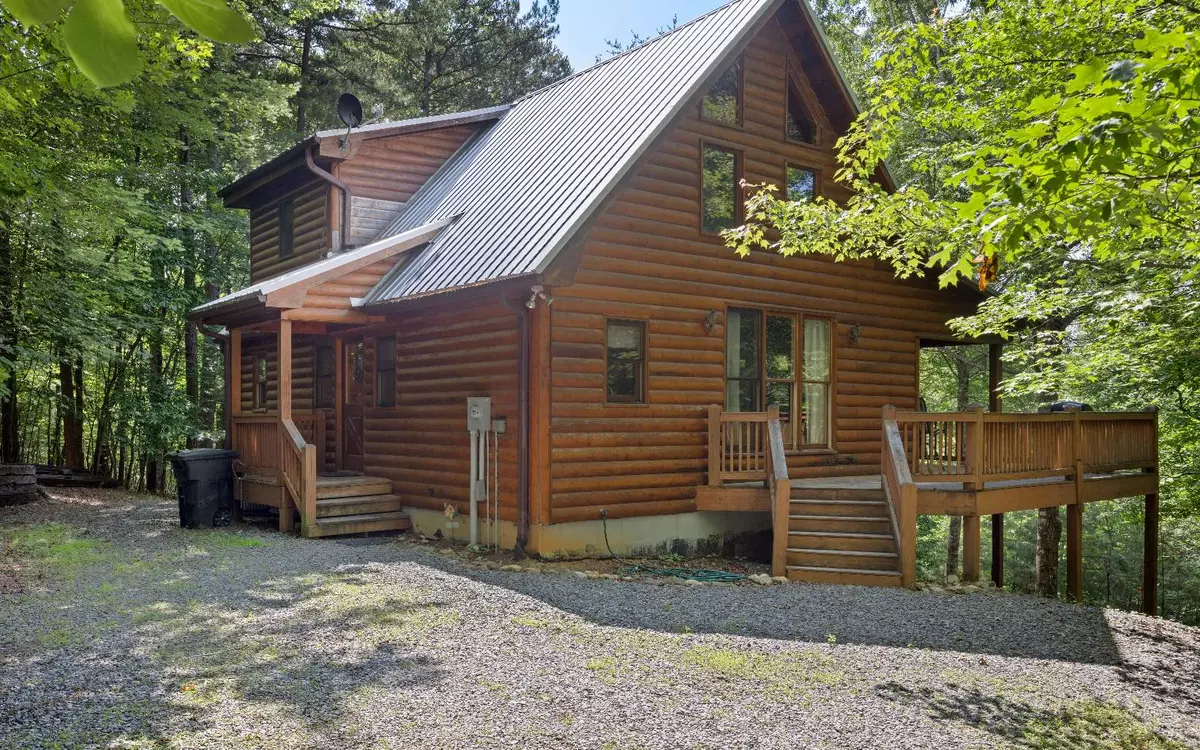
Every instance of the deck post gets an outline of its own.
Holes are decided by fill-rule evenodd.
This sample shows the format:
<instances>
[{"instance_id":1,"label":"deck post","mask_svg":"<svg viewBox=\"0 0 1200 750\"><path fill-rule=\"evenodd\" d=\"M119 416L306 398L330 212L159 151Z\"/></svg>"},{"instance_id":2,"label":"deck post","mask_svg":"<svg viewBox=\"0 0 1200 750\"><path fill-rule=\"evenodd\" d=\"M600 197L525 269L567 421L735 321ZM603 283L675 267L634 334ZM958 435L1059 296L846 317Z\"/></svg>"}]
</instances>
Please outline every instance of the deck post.
<instances>
[{"instance_id":1,"label":"deck post","mask_svg":"<svg viewBox=\"0 0 1200 750\"><path fill-rule=\"evenodd\" d=\"M720 449L721 435L721 419L722 407L713 403L708 409L708 485L712 487L722 486L721 469L721 453Z\"/></svg>"},{"instance_id":2,"label":"deck post","mask_svg":"<svg viewBox=\"0 0 1200 750\"><path fill-rule=\"evenodd\" d=\"M1003 378L1002 357L1003 343L990 343L988 353L988 411L995 413L1003 412L1003 403L1000 394L1000 386ZM991 574L992 580L997 588L1002 588L1004 575L1004 514L999 513L991 515Z\"/></svg>"},{"instance_id":3,"label":"deck post","mask_svg":"<svg viewBox=\"0 0 1200 750\"><path fill-rule=\"evenodd\" d=\"M1077 602L1082 602L1083 594L1082 536L1083 505L1078 502L1067 506L1067 588L1072 598Z\"/></svg>"},{"instance_id":4,"label":"deck post","mask_svg":"<svg viewBox=\"0 0 1200 750\"><path fill-rule=\"evenodd\" d=\"M345 365L345 355L344 340L339 336L335 336L334 343L334 360L335 366L334 379L334 406L335 470L344 470L343 421L344 415ZM320 449L324 450L323 444Z\"/></svg>"},{"instance_id":5,"label":"deck post","mask_svg":"<svg viewBox=\"0 0 1200 750\"><path fill-rule=\"evenodd\" d=\"M1143 580L1142 591L1143 595L1142 610L1145 614L1152 615L1157 614L1158 553L1159 533L1159 506L1157 494L1147 494L1145 498L1143 567Z\"/></svg>"},{"instance_id":6,"label":"deck post","mask_svg":"<svg viewBox=\"0 0 1200 750\"><path fill-rule=\"evenodd\" d=\"M980 576L981 560L980 550L981 540L981 533L980 517L976 515L963 517L962 531L963 535L963 580L968 581L978 581Z\"/></svg>"}]
</instances>

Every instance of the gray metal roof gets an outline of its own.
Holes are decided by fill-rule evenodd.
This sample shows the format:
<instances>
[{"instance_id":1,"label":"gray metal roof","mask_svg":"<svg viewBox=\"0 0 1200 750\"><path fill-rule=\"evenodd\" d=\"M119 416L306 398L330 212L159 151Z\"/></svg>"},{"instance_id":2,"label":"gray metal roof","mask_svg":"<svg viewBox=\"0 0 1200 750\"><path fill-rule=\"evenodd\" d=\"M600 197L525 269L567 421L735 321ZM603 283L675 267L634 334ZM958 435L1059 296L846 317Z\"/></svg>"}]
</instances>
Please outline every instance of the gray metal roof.
<instances>
[{"instance_id":1,"label":"gray metal roof","mask_svg":"<svg viewBox=\"0 0 1200 750\"><path fill-rule=\"evenodd\" d=\"M498 122L475 136L425 184L383 236L403 232L431 221L457 215L462 217L394 273L387 276L364 300L370 305L506 278L541 273L619 181L712 75L731 59L780 0L737 0L629 51L530 94L517 101Z\"/></svg>"}]
</instances>

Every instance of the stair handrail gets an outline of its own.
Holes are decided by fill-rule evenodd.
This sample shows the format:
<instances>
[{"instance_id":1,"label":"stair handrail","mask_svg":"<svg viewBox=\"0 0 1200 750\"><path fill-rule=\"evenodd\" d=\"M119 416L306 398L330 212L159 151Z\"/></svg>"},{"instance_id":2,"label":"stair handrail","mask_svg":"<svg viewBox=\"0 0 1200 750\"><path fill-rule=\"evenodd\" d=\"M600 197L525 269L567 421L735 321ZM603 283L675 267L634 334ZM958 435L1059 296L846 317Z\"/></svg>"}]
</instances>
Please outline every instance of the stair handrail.
<instances>
[{"instance_id":1,"label":"stair handrail","mask_svg":"<svg viewBox=\"0 0 1200 750\"><path fill-rule=\"evenodd\" d=\"M280 473L287 492L300 513L301 521L301 535L307 537L316 522L317 447L307 442L292 419L280 419L281 442L281 466Z\"/></svg>"},{"instance_id":2,"label":"stair handrail","mask_svg":"<svg viewBox=\"0 0 1200 750\"><path fill-rule=\"evenodd\" d=\"M778 406L772 406L768 408L767 433L768 440L767 463L767 485L771 500L773 535L772 564L772 576L786 576L786 564L790 527L789 523L791 492L791 487L787 468L783 435Z\"/></svg>"},{"instance_id":3,"label":"stair handrail","mask_svg":"<svg viewBox=\"0 0 1200 750\"><path fill-rule=\"evenodd\" d=\"M916 570L917 498L917 488L912 478L905 452L903 439L896 419L896 407L888 405L882 409L881 482L886 499L896 547L900 561L902 586L908 587L915 583Z\"/></svg>"}]
</instances>

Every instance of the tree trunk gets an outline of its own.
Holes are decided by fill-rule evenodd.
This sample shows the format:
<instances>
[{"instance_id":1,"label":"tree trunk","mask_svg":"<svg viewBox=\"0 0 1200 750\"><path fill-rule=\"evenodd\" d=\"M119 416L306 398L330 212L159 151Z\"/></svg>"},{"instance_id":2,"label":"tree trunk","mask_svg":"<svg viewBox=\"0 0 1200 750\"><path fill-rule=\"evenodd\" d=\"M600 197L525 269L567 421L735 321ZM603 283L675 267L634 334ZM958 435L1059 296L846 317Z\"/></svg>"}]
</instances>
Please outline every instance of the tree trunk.
<instances>
[{"instance_id":1,"label":"tree trunk","mask_svg":"<svg viewBox=\"0 0 1200 750\"><path fill-rule=\"evenodd\" d=\"M970 365L966 358L959 352L957 347L949 347L954 350L953 358L955 367L956 383L956 398L958 411L965 411L969 406ZM946 576L958 575L962 535L963 518L959 516L951 516L947 540Z\"/></svg>"},{"instance_id":2,"label":"tree trunk","mask_svg":"<svg viewBox=\"0 0 1200 750\"><path fill-rule=\"evenodd\" d=\"M83 400L81 370L77 379L76 367L65 354L59 361L59 388L61 395L63 462L67 467L81 469L85 468L83 448L83 436L84 422L82 416Z\"/></svg>"},{"instance_id":3,"label":"tree trunk","mask_svg":"<svg viewBox=\"0 0 1200 750\"><path fill-rule=\"evenodd\" d=\"M431 96L434 68L433 53L431 49L426 49L424 54L423 73L421 88L421 98L420 111L422 115L428 115L431 107Z\"/></svg>"},{"instance_id":4,"label":"tree trunk","mask_svg":"<svg viewBox=\"0 0 1200 750\"><path fill-rule=\"evenodd\" d=\"M18 339L16 320L16 275L12 257L11 216L6 210L0 213L0 369L4 374L4 382L0 384L0 463L19 463L20 452L19 435L19 417L16 364Z\"/></svg>"},{"instance_id":5,"label":"tree trunk","mask_svg":"<svg viewBox=\"0 0 1200 750\"><path fill-rule=\"evenodd\" d=\"M185 356L185 390L191 410L193 424L186 442L188 449L198 446L195 433L199 426L199 417L198 330L195 322L189 318L185 322L184 340ZM193 206L193 196L189 181L189 167L191 160L191 143L185 129L182 125L179 130L180 198L180 212L186 216L191 213ZM195 235L189 227L184 229L183 244L188 250L189 259L183 267L183 285L188 306L195 302L196 280L196 264L199 256Z\"/></svg>"},{"instance_id":6,"label":"tree trunk","mask_svg":"<svg viewBox=\"0 0 1200 750\"><path fill-rule=\"evenodd\" d=\"M1058 595L1058 571L1059 547L1062 530L1061 516L1058 507L1038 509L1038 518L1035 561L1035 594L1055 599Z\"/></svg>"},{"instance_id":7,"label":"tree trunk","mask_svg":"<svg viewBox=\"0 0 1200 750\"><path fill-rule=\"evenodd\" d=\"M313 24L310 20L305 26L302 44L301 62L297 92L297 116L296 120L297 131L302 139L305 135L307 126L306 119L306 97L308 93L307 87L310 70L313 35Z\"/></svg>"}]
</instances>

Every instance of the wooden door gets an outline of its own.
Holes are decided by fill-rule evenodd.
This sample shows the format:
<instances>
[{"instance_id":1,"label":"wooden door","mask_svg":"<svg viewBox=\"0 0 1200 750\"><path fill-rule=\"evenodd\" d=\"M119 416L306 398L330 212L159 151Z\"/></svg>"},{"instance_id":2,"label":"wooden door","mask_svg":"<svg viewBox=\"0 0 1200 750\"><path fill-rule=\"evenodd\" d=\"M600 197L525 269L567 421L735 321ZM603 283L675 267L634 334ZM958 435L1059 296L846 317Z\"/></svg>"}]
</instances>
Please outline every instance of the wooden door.
<instances>
[{"instance_id":1,"label":"wooden door","mask_svg":"<svg viewBox=\"0 0 1200 750\"><path fill-rule=\"evenodd\" d=\"M351 471L362 471L364 454L364 346L362 340L347 340L344 347L345 366L344 387L341 396L343 400L342 415L343 423L341 432L343 443L341 469Z\"/></svg>"}]
</instances>

